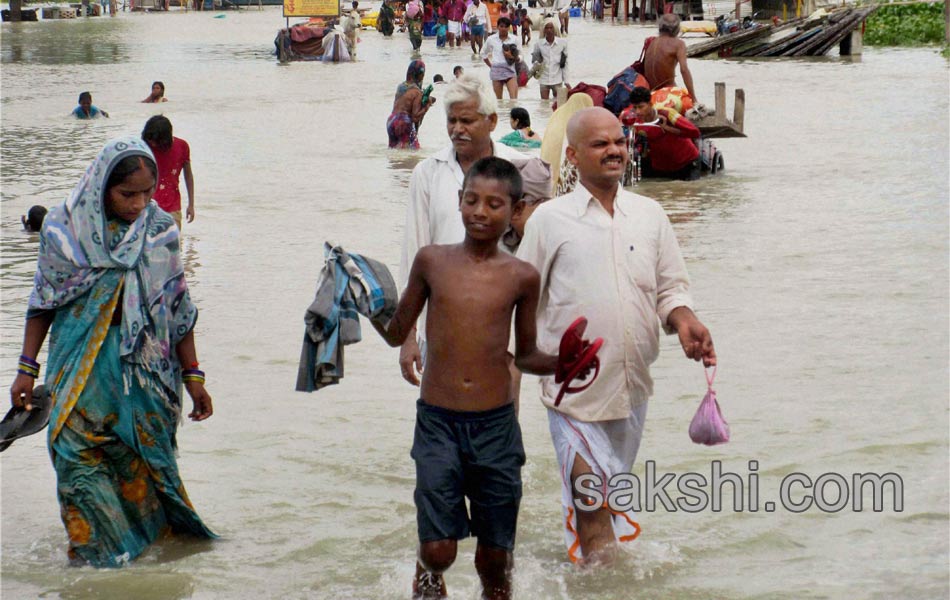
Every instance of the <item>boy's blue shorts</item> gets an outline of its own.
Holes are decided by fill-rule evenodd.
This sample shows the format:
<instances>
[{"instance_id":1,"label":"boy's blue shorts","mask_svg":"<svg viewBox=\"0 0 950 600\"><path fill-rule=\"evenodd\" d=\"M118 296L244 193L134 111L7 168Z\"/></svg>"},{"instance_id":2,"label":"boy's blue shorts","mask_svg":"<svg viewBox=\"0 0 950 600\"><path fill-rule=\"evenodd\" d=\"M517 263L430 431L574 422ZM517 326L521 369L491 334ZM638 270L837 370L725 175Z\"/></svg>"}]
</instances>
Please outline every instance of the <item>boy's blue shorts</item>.
<instances>
[{"instance_id":1,"label":"boy's blue shorts","mask_svg":"<svg viewBox=\"0 0 950 600\"><path fill-rule=\"evenodd\" d=\"M525 462L521 430L512 404L485 411L455 411L426 404L420 399L417 403L417 418L411 455L416 464L416 486L414 497L417 509L417 524L420 543L448 539L462 539L475 535L479 543L511 551L514 547L518 512L522 493L521 468ZM470 502L470 515L466 508L465 497Z\"/></svg>"},{"instance_id":2,"label":"boy's blue shorts","mask_svg":"<svg viewBox=\"0 0 950 600\"><path fill-rule=\"evenodd\" d=\"M484 25L475 25L470 27L470 32L472 36L479 36L484 37L485 27Z\"/></svg>"}]
</instances>

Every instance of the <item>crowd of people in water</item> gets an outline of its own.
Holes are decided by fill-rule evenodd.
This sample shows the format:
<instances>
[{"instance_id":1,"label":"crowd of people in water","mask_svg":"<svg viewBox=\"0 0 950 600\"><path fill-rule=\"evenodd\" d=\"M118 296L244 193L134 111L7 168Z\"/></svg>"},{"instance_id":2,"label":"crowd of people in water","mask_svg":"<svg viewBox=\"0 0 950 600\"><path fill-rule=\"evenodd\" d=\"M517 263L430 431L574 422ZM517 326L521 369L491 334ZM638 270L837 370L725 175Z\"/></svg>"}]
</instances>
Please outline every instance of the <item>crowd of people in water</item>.
<instances>
[{"instance_id":1,"label":"crowd of people in water","mask_svg":"<svg viewBox=\"0 0 950 600\"><path fill-rule=\"evenodd\" d=\"M152 196L160 208L171 215L179 229L182 227L182 201L179 182L184 178L188 201L185 210L185 218L188 223L193 222L195 215L195 189L194 178L191 166L190 147L186 141L173 135L173 129L171 121L163 115L156 115L147 120L142 131L141 138L147 143L156 164L157 182ZM88 90L79 94L78 104L71 114L77 119L109 118L109 114L104 110L92 104L92 94ZM35 232L39 231L47 211L45 207L38 205L31 207L28 214L20 218L25 230ZM145 103L163 103L169 101L165 96L165 84L160 81L154 81L148 96L140 102Z\"/></svg>"},{"instance_id":2,"label":"crowd of people in water","mask_svg":"<svg viewBox=\"0 0 950 600\"><path fill-rule=\"evenodd\" d=\"M567 24L552 15L541 22L541 36L530 52L531 68L527 66L516 41L517 27L530 30L530 23L503 16L497 17L496 28L483 42L478 29L473 32L464 29L457 39L449 29L449 47L456 47L467 35L475 54L486 64L495 97L517 100L520 88L527 86L531 76L537 79L540 97L545 100L557 97L559 90L589 93L595 105L606 106L616 114L635 143L642 176L692 180L699 178L704 169L709 170L715 157L701 153L700 132L689 117L705 116L708 112L697 99L687 61L685 44L679 37L680 24L677 16L667 14L659 19L658 36L647 38L640 61L619 74L604 87L583 83L575 88L569 82ZM425 64L420 58L411 62L405 80L398 85L391 112L386 125L390 148L418 148L422 121L435 100L431 86L425 86ZM465 0L446 0L419 7L412 14L424 21L429 7L440 20L459 14L469 15L473 23L484 13L489 28L491 22L480 0L470 0L461 14ZM498 141L515 147L535 148L541 145L541 136L531 128L530 114L519 106L510 115L513 131ZM502 7L502 14L518 13L520 8L509 9L506 2ZM676 68L681 72L683 86L676 85ZM464 68L455 66L456 75Z\"/></svg>"},{"instance_id":3,"label":"crowd of people in water","mask_svg":"<svg viewBox=\"0 0 950 600\"><path fill-rule=\"evenodd\" d=\"M465 40L488 69L488 82L455 66L453 82L442 96L451 145L418 164L411 175L399 284L403 294L390 319L372 322L388 343L401 346L399 361L404 380L421 387L412 454L417 470L416 499L419 546L413 598L441 598L448 594L444 574L456 560L458 539L477 537L475 564L486 598L509 598L523 450L516 418L522 372L542 376L541 401L547 407L551 434L561 472L564 537L570 561L587 566L613 563L619 544L636 539L641 530L633 512L619 513L595 506L590 512L575 509L589 499L573 483L589 473L604 481L633 467L642 435L648 399L653 390L648 366L657 356L658 326L679 334L685 356L714 368L717 361L710 333L693 312L686 269L666 214L654 201L625 191L620 183L634 151L646 176L696 180L701 172L700 131L684 113L699 106L675 15L661 16L657 36L646 41L639 65L617 75L599 94L595 86L569 84L567 26L559 17L544 18L527 69L517 42L518 27L530 37L530 23L505 5L493 33L481 0L448 0L413 10L425 24L437 19L436 44L457 48ZM524 72L537 77L542 100L585 91L596 106L575 112L566 125L565 160L578 174L573 190L556 198L553 173L562 167L518 150L538 149L543 142L526 109L515 105L508 114L511 132L497 140L490 138L499 121L496 102L505 95L516 101ZM425 85L426 63L415 57L397 88L387 126L390 148L419 149L419 128L435 102L434 85ZM575 355L564 357L565 346L578 322L608 339L597 364L613 363L614 371L584 385L570 387L571 378L586 371L594 344L577 340ZM638 268L617 253L612 241L618 234L629 249L652 248ZM619 289L617 296L605 300L597 289ZM459 381L469 365L478 365L479 373ZM484 297L483 305L472 307L462 299ZM484 333L469 343L460 344L474 329ZM413 51L422 41L410 25ZM494 312L496 304L507 307L504 318ZM677 67L685 85L676 85ZM515 344L505 344L512 330Z\"/></svg>"},{"instance_id":4,"label":"crowd of people in water","mask_svg":"<svg viewBox=\"0 0 950 600\"><path fill-rule=\"evenodd\" d=\"M562 480L563 535L569 560L588 567L613 563L620 544L636 539L641 530L632 511L621 513L594 506L588 512L575 509L587 497L573 483L588 473L606 480L632 468L642 435L648 399L653 389L648 367L658 353L659 325L679 335L685 356L713 367L717 361L710 334L692 310L687 272L667 216L656 202L625 190L619 184L629 159L627 139L617 115L599 106L577 111L566 124L567 159L579 172L575 190L554 198L552 164L491 139L499 120L496 97L487 79L462 72L442 95L450 144L418 164L412 171L398 283L402 296L391 313L366 313L387 343L400 347L399 364L404 380L421 387L412 452L417 474L415 494L419 547L413 598L440 598L446 595L445 573L456 560L459 539L476 536L475 566L486 598L509 598L524 455L517 418L522 372L541 376L541 401L545 405ZM521 142L535 137L527 111L517 107L510 112L510 123ZM411 64L406 82L420 81L425 67L417 60ZM618 235L623 247L644 252L632 260L616 250ZM582 338L585 332L606 339L604 346ZM422 98L419 87L402 93ZM570 383L591 376L585 386ZM466 299L481 298L475 307Z\"/></svg>"},{"instance_id":5,"label":"crowd of people in water","mask_svg":"<svg viewBox=\"0 0 950 600\"><path fill-rule=\"evenodd\" d=\"M649 142L665 154L652 165L657 174L691 178L698 130L676 110L695 98L675 19L661 18L659 36L645 51L646 75L624 92L620 109L584 108L559 125L567 140L564 156L579 175L574 190L555 197L556 166L518 149L535 150L542 142L526 108L515 106L508 114L511 132L496 143L491 136L499 122L498 103L505 90L517 99L517 28L531 29L519 7L509 7L483 44L480 0L420 4L411 18L437 12L447 44L458 47L469 25L470 42L490 71L486 79L457 65L448 82L438 73L425 88L426 63L413 59L396 93L386 126L390 148L419 148L418 130L435 102L434 85L446 85L442 98L449 144L412 169L398 282L379 294L384 306L356 305L389 344L400 347L398 366L405 381L420 386L414 444L419 554L412 589L416 598L445 597L445 572L456 559L458 539L478 537L475 563L486 598L509 598L524 453L517 416L522 372L538 375L561 473L564 540L570 561L587 566L611 563L619 545L641 533L634 515L596 506L580 512L574 506L588 498L572 484L589 473L606 480L633 467L653 386L648 369L658 354L660 328L678 335L685 356L711 367L717 363L711 335L692 310L688 274L669 220L658 203L623 189L620 183L630 156L626 128L654 127ZM195 512L177 472L175 434L185 391L193 400L192 420L204 420L214 414L192 331L198 314L189 294L180 254L181 225L195 218L195 188L188 143L174 136L170 119L158 114L145 122L141 135L108 141L64 203L48 209L36 205L21 219L26 230L40 232L39 259L11 401L16 410L34 411L40 352L48 333L51 339L45 379L50 397L48 438L71 560L101 567L122 566L142 553L165 529L202 538L216 537ZM531 56L543 99L572 88L567 79L566 25L554 17L545 20ZM109 116L83 91L73 115L83 120ZM166 103L164 83L155 81L143 103ZM677 65L690 90L673 94ZM348 273L374 264L353 253ZM184 177L188 200L183 210L179 181ZM329 300L339 313L341 298Z\"/></svg>"},{"instance_id":6,"label":"crowd of people in water","mask_svg":"<svg viewBox=\"0 0 950 600\"><path fill-rule=\"evenodd\" d=\"M395 31L408 31L413 49L420 48L422 35L435 37L436 47L460 48L463 44L470 44L474 53L479 51L486 37L491 34L495 25L487 5L481 0L409 0L403 5L390 0L384 0L380 8L377 29L389 37ZM526 3L501 0L495 20L503 18L509 21L512 35L518 37L520 31L520 44L527 47L532 38L532 32L537 23L528 10L538 8L536 0L530 0ZM571 0L557 0L547 10L549 15L557 17L560 35L567 35L570 21L569 11L573 6ZM402 28L397 30L397 25L401 20Z\"/></svg>"}]
</instances>

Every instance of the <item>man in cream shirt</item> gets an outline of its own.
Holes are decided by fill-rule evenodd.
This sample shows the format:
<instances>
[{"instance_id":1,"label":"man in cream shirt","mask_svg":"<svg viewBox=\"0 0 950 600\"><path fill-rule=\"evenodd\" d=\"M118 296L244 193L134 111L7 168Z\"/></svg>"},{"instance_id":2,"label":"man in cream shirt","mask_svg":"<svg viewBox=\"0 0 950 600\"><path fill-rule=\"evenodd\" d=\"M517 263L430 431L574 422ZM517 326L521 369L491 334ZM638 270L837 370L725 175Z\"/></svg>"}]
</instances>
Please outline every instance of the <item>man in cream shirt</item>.
<instances>
[{"instance_id":1,"label":"man in cream shirt","mask_svg":"<svg viewBox=\"0 0 950 600\"><path fill-rule=\"evenodd\" d=\"M620 182L628 158L626 140L617 117L603 108L589 108L574 114L568 125L566 155L579 171L579 184L573 192L546 202L535 211L526 226L517 257L534 265L541 275L541 293L538 311L538 345L543 351L557 353L562 332L580 315L588 318L587 338L603 337L605 342L599 353L600 375L586 391L566 396L556 410L553 405L559 386L551 377L541 378L541 400L548 408L550 428L561 471L566 544L572 561L590 564L611 562L619 541L633 540L641 530L629 513L612 513L605 507L577 508L574 498L584 499L571 485L580 475L594 473L605 486L614 474L630 472L638 450L652 384L648 367L658 356L660 324L669 333L677 332L687 357L712 365L717 361L710 333L690 309L689 279L671 223L657 202L621 189Z\"/></svg>"}]
</instances>

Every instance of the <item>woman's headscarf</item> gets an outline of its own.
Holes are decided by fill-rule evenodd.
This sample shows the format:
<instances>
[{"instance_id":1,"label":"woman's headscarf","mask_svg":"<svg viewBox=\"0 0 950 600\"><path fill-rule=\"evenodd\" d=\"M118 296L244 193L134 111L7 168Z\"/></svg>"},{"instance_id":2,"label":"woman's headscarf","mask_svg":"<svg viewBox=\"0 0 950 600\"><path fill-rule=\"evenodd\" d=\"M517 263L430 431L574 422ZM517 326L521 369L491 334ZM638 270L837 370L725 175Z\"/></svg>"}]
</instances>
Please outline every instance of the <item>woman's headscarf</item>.
<instances>
[{"instance_id":1,"label":"woman's headscarf","mask_svg":"<svg viewBox=\"0 0 950 600\"><path fill-rule=\"evenodd\" d=\"M424 61L418 59L411 61L407 69L406 81L416 82L421 75L424 75L426 67Z\"/></svg>"},{"instance_id":2,"label":"woman's headscarf","mask_svg":"<svg viewBox=\"0 0 950 600\"><path fill-rule=\"evenodd\" d=\"M120 353L125 359L145 366L151 371L158 373L169 387L176 384L174 374L177 364L174 347L193 326L198 313L189 296L180 255L178 231L171 216L161 210L152 199L133 223L108 219L105 208L106 185L110 175L119 162L130 156L154 157L146 143L138 138L128 137L110 140L96 157L65 202L50 209L41 231L37 271L29 304L28 317L40 312L64 307L92 290L104 276L119 271L123 285L123 292Z\"/></svg>"},{"instance_id":3,"label":"woman's headscarf","mask_svg":"<svg viewBox=\"0 0 950 600\"><path fill-rule=\"evenodd\" d=\"M425 72L425 63L419 59L415 59L409 65L406 75L406 80L398 85L394 101L398 101L400 97L411 89L416 88L421 89L418 80Z\"/></svg>"}]
</instances>

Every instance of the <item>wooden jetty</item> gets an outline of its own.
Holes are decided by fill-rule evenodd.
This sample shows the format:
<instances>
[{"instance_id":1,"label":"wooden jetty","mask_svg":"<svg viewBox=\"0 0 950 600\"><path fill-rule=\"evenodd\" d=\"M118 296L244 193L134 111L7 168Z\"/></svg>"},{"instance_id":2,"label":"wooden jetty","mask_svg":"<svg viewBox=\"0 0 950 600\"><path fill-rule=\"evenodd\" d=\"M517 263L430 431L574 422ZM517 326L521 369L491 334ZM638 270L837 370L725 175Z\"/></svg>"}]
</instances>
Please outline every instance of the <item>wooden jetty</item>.
<instances>
[{"instance_id":1,"label":"wooden jetty","mask_svg":"<svg viewBox=\"0 0 950 600\"><path fill-rule=\"evenodd\" d=\"M689 46L686 53L690 57L716 56L723 57L791 57L824 55L837 45L842 56L860 54L862 46L862 26L868 16L877 9L877 5L838 9L819 18L798 18L779 25L766 25L730 34ZM784 32L782 36L776 39L775 35Z\"/></svg>"},{"instance_id":2,"label":"wooden jetty","mask_svg":"<svg viewBox=\"0 0 950 600\"><path fill-rule=\"evenodd\" d=\"M805 23L805 18L798 18L779 25L768 24L752 29L742 30L734 33L721 36L694 44L687 47L687 56L691 58L696 57L716 56L725 57L739 55L735 53L736 49L760 44L774 34L794 28Z\"/></svg>"},{"instance_id":3,"label":"wooden jetty","mask_svg":"<svg viewBox=\"0 0 950 600\"><path fill-rule=\"evenodd\" d=\"M724 138L747 137L744 133L744 120L745 98L743 89L736 89L735 92L732 121L726 118L726 93L725 82L715 82L715 113L699 119L690 119L700 131L704 138Z\"/></svg>"},{"instance_id":4,"label":"wooden jetty","mask_svg":"<svg viewBox=\"0 0 950 600\"><path fill-rule=\"evenodd\" d=\"M817 56L825 54L836 45L840 46L842 56L860 52L860 48L855 48L855 36L860 40L860 29L867 17L877 9L877 5L836 11L816 25L801 33L794 34L750 53L745 56Z\"/></svg>"}]
</instances>

